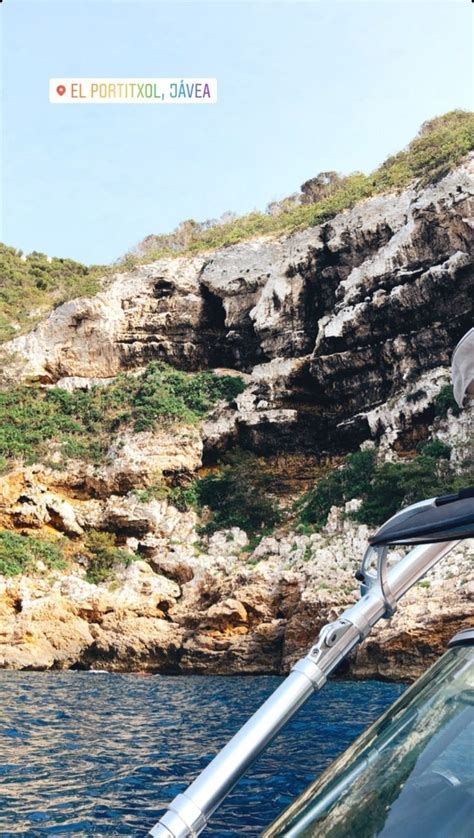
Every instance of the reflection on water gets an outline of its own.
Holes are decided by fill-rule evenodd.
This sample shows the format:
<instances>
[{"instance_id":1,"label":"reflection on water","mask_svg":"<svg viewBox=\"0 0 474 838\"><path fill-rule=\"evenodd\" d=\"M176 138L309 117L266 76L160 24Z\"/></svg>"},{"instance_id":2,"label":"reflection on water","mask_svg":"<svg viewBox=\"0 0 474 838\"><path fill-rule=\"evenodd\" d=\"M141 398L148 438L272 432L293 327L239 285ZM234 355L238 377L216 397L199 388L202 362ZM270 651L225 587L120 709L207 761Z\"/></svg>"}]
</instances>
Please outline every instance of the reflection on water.
<instances>
[{"instance_id":1,"label":"reflection on water","mask_svg":"<svg viewBox=\"0 0 474 838\"><path fill-rule=\"evenodd\" d=\"M277 677L144 677L99 673L22 673L2 671L0 675L0 835L5 838L12 835L145 836L167 802L183 789L278 684ZM401 693L403 686L376 682L355 683L333 682L311 699L235 789L204 834L223 837L241 835L256 836L355 736Z\"/></svg>"}]
</instances>

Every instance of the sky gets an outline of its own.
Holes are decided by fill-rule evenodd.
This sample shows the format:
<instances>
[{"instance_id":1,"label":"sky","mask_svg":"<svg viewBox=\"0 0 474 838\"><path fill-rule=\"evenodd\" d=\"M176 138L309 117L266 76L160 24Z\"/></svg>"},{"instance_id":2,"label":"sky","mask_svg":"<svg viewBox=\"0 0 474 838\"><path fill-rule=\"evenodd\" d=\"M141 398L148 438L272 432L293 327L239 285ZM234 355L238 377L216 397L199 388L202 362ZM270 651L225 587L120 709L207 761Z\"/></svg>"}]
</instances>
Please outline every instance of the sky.
<instances>
[{"instance_id":1,"label":"sky","mask_svg":"<svg viewBox=\"0 0 474 838\"><path fill-rule=\"evenodd\" d=\"M101 265L118 259L148 234L170 232L181 220L216 218L228 210L241 214L297 191L302 182L322 171L369 171L408 143L425 120L455 108L472 109L472 21L474 5L464 0L417 2L410 0L287 0L189 2L150 0L5 0L0 7L2 38L2 241L28 252L35 250ZM216 77L220 97L216 105L52 105L48 100L49 77Z\"/></svg>"}]
</instances>

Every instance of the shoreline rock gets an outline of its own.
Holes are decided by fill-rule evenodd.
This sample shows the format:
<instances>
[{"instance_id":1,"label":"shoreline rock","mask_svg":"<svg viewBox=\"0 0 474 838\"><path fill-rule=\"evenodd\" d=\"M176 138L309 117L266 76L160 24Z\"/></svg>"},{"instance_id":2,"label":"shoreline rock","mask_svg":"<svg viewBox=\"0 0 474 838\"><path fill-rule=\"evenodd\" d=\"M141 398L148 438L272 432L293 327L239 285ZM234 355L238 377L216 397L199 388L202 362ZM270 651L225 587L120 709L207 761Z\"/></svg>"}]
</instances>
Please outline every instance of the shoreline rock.
<instances>
[{"instance_id":1,"label":"shoreline rock","mask_svg":"<svg viewBox=\"0 0 474 838\"><path fill-rule=\"evenodd\" d=\"M367 533L366 527L347 524L344 532L306 536L292 533L266 537L251 555L239 553L245 535L238 530L218 533L208 554L190 555L189 546L174 547L175 559L158 556L148 562L140 559L118 572L112 583L88 584L80 567L64 575L56 571L48 577L16 577L2 581L0 588L0 668L23 669L102 669L119 672L140 671L176 674L284 674L307 650L323 626L357 598L354 574ZM392 620L380 623L342 670L343 677L413 680L441 654L451 636L471 622L474 609L474 583L471 579L474 559L474 540L457 548L406 596Z\"/></svg>"}]
</instances>

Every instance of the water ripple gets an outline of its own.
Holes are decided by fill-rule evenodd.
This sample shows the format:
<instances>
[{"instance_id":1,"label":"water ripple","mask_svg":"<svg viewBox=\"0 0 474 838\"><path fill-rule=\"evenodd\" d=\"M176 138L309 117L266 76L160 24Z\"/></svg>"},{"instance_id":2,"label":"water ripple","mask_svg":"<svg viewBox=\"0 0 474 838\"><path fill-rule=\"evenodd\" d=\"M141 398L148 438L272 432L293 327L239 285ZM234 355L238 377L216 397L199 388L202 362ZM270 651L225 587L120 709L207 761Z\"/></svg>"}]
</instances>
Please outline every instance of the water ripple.
<instances>
[{"instance_id":1,"label":"water ripple","mask_svg":"<svg viewBox=\"0 0 474 838\"><path fill-rule=\"evenodd\" d=\"M167 802L184 788L281 680L274 677L144 677L103 673L21 673L0 671L0 837L15 836L145 836ZM238 835L255 836L372 720L402 691L403 687L375 682L332 682L308 703L240 783L214 818L205 835L228 838Z\"/></svg>"}]
</instances>

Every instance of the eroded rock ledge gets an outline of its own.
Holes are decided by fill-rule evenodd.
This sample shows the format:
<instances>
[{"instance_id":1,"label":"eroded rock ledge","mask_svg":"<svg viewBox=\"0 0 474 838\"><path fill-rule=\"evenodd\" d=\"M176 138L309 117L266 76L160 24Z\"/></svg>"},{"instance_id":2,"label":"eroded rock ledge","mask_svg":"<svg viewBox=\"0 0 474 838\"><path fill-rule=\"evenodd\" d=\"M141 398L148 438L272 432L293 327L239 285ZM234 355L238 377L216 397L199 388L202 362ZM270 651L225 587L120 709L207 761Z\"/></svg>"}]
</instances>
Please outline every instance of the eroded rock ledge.
<instances>
[{"instance_id":1,"label":"eroded rock ledge","mask_svg":"<svg viewBox=\"0 0 474 838\"><path fill-rule=\"evenodd\" d=\"M345 523L335 508L326 533L310 535L278 534L265 538L253 553L241 552L248 542L245 533L237 529L213 535L204 552L189 542L178 545L162 534L143 538L140 547L146 559L135 561L110 584L91 585L84 578L84 570L77 566L70 573L43 577L22 577L0 582L0 666L18 669L92 668L113 671L135 670L168 673L236 674L284 673L309 647L323 625L356 599L354 572L367 538L367 527ZM389 621L379 625L344 670L353 677L375 677L389 680L414 679L441 654L452 634L468 624L474 601L474 584L472 580L473 542L458 548L405 598L399 612ZM161 519L168 526L172 516L175 520L174 534L188 532L193 523L188 516L162 509Z\"/></svg>"}]
</instances>

